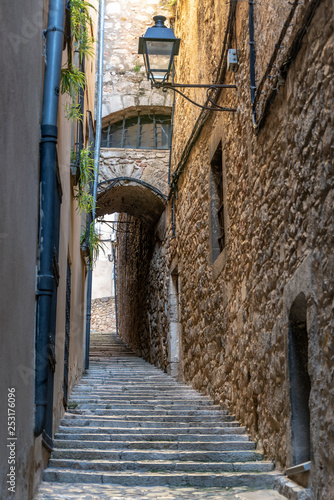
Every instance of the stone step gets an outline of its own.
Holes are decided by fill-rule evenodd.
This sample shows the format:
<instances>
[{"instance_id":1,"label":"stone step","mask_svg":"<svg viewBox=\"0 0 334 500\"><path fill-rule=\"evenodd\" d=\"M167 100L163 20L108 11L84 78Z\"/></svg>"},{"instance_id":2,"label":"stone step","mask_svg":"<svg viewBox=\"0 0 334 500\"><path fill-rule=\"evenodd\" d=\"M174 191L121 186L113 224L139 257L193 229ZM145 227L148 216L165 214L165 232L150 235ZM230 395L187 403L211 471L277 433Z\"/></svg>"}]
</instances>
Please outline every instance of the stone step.
<instances>
[{"instance_id":1,"label":"stone step","mask_svg":"<svg viewBox=\"0 0 334 500\"><path fill-rule=\"evenodd\" d=\"M130 389L125 386L117 388L110 386L107 384L97 387L92 384L85 386L81 386L77 389L72 391L71 396L73 399L73 395L80 394L91 393L93 392L96 397L100 396L109 395L110 397L115 396L120 396L135 397L133 398L140 397L152 398L171 397L178 399L183 398L188 400L194 399L198 399L198 395L191 392L182 391L176 388L174 389L154 389L150 390ZM204 397L202 400L205 401Z\"/></svg>"},{"instance_id":2,"label":"stone step","mask_svg":"<svg viewBox=\"0 0 334 500\"><path fill-rule=\"evenodd\" d=\"M188 462L184 461L180 462L174 461L122 461L118 460L114 461L84 460L56 459L50 459L49 466L55 469L55 467L79 470L120 471L132 470L133 471L160 472L164 471L171 472L238 472L268 472L273 470L273 463L262 461L260 462L236 462L232 463L226 462Z\"/></svg>"},{"instance_id":3,"label":"stone step","mask_svg":"<svg viewBox=\"0 0 334 500\"><path fill-rule=\"evenodd\" d=\"M206 433L208 432L208 428L217 427L223 428L228 427L237 427L241 424L235 421L227 422L206 422L201 420L192 422L191 421L186 423L182 421L180 422L155 420L116 419L111 417L107 418L103 416L98 417L96 415L84 418L82 415L67 415L67 417L61 421L61 425L66 426L90 426L97 427L95 426L106 427L120 427L125 428L140 427L144 429L164 428L166 429L171 428L186 429L201 428L206 429ZM198 432L197 430L193 432Z\"/></svg>"},{"instance_id":4,"label":"stone step","mask_svg":"<svg viewBox=\"0 0 334 500\"><path fill-rule=\"evenodd\" d=\"M237 472L230 473L226 472L219 473L205 472L184 473L170 472L146 472L138 473L117 471L117 473L88 471L74 471L70 469L61 469L49 467L44 473L44 480L71 483L82 483L115 484L131 486L138 485L144 486L148 485L153 486L168 486L179 487L184 486L217 487L229 488L245 486L253 488L267 488L272 487L277 474L270 472L254 474Z\"/></svg>"},{"instance_id":5,"label":"stone step","mask_svg":"<svg viewBox=\"0 0 334 500\"><path fill-rule=\"evenodd\" d=\"M255 443L249 440L245 427L240 426L233 416L212 401L208 396L202 395L190 387L177 381L133 354L114 334L92 335L91 350L95 359L91 361L89 371L71 392L68 408L54 440L54 446L48 468L44 472L44 481L72 484L106 484L122 486L169 486L174 488L187 486L228 488L233 487L264 488L271 487L277 476L273 471L273 464L263 460L263 455L255 449Z\"/></svg>"},{"instance_id":6,"label":"stone step","mask_svg":"<svg viewBox=\"0 0 334 500\"><path fill-rule=\"evenodd\" d=\"M55 433L55 440L61 440L108 441L132 441L150 441L191 442L215 442L238 441L249 441L249 438L247 434L227 434L223 435L211 434L173 434L169 433L164 434L160 433L153 434L126 433L121 433L117 434L112 432L113 431L101 433L102 428L95 428L95 432L86 433L82 432L72 433L66 433L67 429L62 428L59 433Z\"/></svg>"},{"instance_id":7,"label":"stone step","mask_svg":"<svg viewBox=\"0 0 334 500\"><path fill-rule=\"evenodd\" d=\"M180 428L179 426L175 428L169 427L158 427L149 429L149 435L156 435L161 436L165 435L182 436L188 436L190 437L194 435L203 436L207 435L209 430L211 437L221 436L223 439L229 435L233 436L246 434L246 428L241 426L237 427L210 427L210 430L206 427L200 427L182 428L182 434L180 434ZM67 433L101 433L101 432L115 435L120 434L129 434L148 435L148 428L144 427L114 427L86 425L80 426L75 426L75 421L72 425L59 426L59 432L62 436Z\"/></svg>"},{"instance_id":8,"label":"stone step","mask_svg":"<svg viewBox=\"0 0 334 500\"><path fill-rule=\"evenodd\" d=\"M85 384L80 385L80 388L75 390L74 393L83 391L87 390L96 392L95 391L103 393L107 391L111 394L116 393L126 392L127 395L131 394L135 395L138 394L142 394L143 396L147 396L151 394L155 395L169 394L175 396L179 395L181 397L186 396L191 397L191 396L199 398L197 394L191 390L181 389L176 386L166 385L167 386L157 385L152 386L148 384L147 386L141 385L133 386L124 384L120 384L116 386L112 383L106 382L102 384L95 384L91 383Z\"/></svg>"},{"instance_id":9,"label":"stone step","mask_svg":"<svg viewBox=\"0 0 334 500\"><path fill-rule=\"evenodd\" d=\"M164 412L168 414L172 412L177 412L181 414L185 414L185 412L210 411L222 413L220 407L215 407L203 405L186 405L186 411L185 409L185 405L166 405L144 404L114 404L111 402L106 401L103 403L92 403L94 402L87 403L76 400L75 402L69 402L68 408L69 408L68 412L74 413L80 410L110 410L130 412L135 411L146 411L151 414L158 412Z\"/></svg>"},{"instance_id":10,"label":"stone step","mask_svg":"<svg viewBox=\"0 0 334 500\"><path fill-rule=\"evenodd\" d=\"M83 449L61 448L52 450L52 458L63 458L93 460L129 460L133 461L142 460L166 460L212 462L239 462L258 461L263 459L262 453L254 451L241 450L231 451L207 451L175 450L120 450L100 450L92 448Z\"/></svg>"},{"instance_id":11,"label":"stone step","mask_svg":"<svg viewBox=\"0 0 334 500\"><path fill-rule=\"evenodd\" d=\"M101 398L84 397L70 398L69 401L69 405L90 405L92 404L98 407L101 405L111 405L116 407L114 408L128 408L136 406L136 407L146 409L155 408L178 409L185 409L185 401L180 400L176 402L172 400L160 399L162 400L148 400L144 398L130 401L124 397L112 398L106 396ZM189 410L193 407L196 409L221 409L218 405L208 404L207 402L195 401L191 401L186 406ZM223 413L228 414L226 411L221 410Z\"/></svg>"},{"instance_id":12,"label":"stone step","mask_svg":"<svg viewBox=\"0 0 334 500\"><path fill-rule=\"evenodd\" d=\"M153 441L147 441L143 440L139 441L133 441L95 440L85 440L81 439L77 440L59 439L54 439L54 450L66 448L78 449L115 450L127 449L134 450L173 450L206 451L218 451L255 450L255 444L250 441L222 441L218 442L198 441L177 441L175 442L167 440Z\"/></svg>"},{"instance_id":13,"label":"stone step","mask_svg":"<svg viewBox=\"0 0 334 500\"><path fill-rule=\"evenodd\" d=\"M218 410L192 409L187 410L167 409L141 409L136 407L122 408L108 408L108 405L90 405L88 409L83 405L78 407L70 409L67 413L76 415L79 414L83 416L92 414L95 415L99 415L119 417L124 415L128 418L133 417L144 417L155 418L159 417L168 418L175 418L176 421L180 420L187 421L185 420L209 419L229 421L234 420L234 417L222 412Z\"/></svg>"},{"instance_id":14,"label":"stone step","mask_svg":"<svg viewBox=\"0 0 334 500\"><path fill-rule=\"evenodd\" d=\"M151 422L154 418L154 422L178 423L184 424L200 422L204 424L234 422L234 417L227 415L217 415L219 416L195 414L193 415L161 414L155 415L159 412L151 412L147 414L143 414L139 412L118 412L111 410L99 410L93 411L87 410L83 410L76 412L74 409L72 413L67 413L65 418L82 418L91 417L95 419L100 418L104 420L108 419L112 420L119 420L121 417L128 422Z\"/></svg>"}]
</instances>

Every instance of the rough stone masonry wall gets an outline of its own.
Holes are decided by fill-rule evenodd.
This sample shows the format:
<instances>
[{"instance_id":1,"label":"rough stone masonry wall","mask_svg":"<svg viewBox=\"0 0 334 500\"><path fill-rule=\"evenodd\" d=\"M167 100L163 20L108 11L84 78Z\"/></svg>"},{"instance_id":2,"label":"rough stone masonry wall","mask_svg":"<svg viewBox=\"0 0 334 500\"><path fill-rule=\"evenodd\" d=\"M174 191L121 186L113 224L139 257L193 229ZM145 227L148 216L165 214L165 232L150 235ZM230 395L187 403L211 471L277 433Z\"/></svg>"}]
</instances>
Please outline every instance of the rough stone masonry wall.
<instances>
[{"instance_id":1,"label":"rough stone masonry wall","mask_svg":"<svg viewBox=\"0 0 334 500\"><path fill-rule=\"evenodd\" d=\"M266 453L284 467L291 461L289 392L287 348L288 315L291 295L306 292L308 302L309 368L312 386L310 403L313 453L312 484L316 497L329 498L333 490L333 403L331 389L333 382L333 249L333 174L331 161L333 129L330 119L333 102L333 25L328 14L333 4L323 1L317 10L297 58L289 70L286 83L277 96L264 129L255 138L252 134L249 101L247 7L240 4L237 11L238 42L241 50L239 71L236 76L238 87L238 101L230 97L224 102L237 103L239 110L235 115L218 116L207 124L191 155L185 172L179 184L177 207L177 238L172 243L171 259L177 256L181 275L181 301L184 348L185 377L196 387L210 394L223 405L229 406L257 438ZM211 158L219 139L223 139L223 149L228 219L228 242L219 276L215 280L216 269L210 264L209 195L209 170ZM261 36L260 27L269 16L269 9L257 8L255 35ZM178 35L188 37L189 44L196 46L197 30L190 32L185 24L179 24ZM175 160L184 146L184 134L180 134L176 114L175 131ZM259 61L267 59L265 39L256 45ZM207 23L201 31L205 47L210 41L211 25ZM300 26L302 16L310 2L302 2L294 20ZM277 33L283 24L284 17L277 15L275 23ZM184 6L191 10L190 2L183 2L179 8L180 17ZM180 57L178 63L179 72L187 66ZM288 45L290 33L283 42Z\"/></svg>"},{"instance_id":2,"label":"rough stone masonry wall","mask_svg":"<svg viewBox=\"0 0 334 500\"><path fill-rule=\"evenodd\" d=\"M147 227L140 220L122 213L119 220L123 226L118 235L117 281L118 285L119 323L119 335L136 353L165 371L168 357L167 348L167 284L161 271L166 268L165 251L161 244L160 232Z\"/></svg>"},{"instance_id":3,"label":"rough stone masonry wall","mask_svg":"<svg viewBox=\"0 0 334 500\"><path fill-rule=\"evenodd\" d=\"M129 149L102 148L100 158L99 183L113 178L122 177L131 177L145 182L160 190L163 194L167 195L168 189L168 178L169 150Z\"/></svg>"},{"instance_id":4,"label":"rough stone masonry wall","mask_svg":"<svg viewBox=\"0 0 334 500\"><path fill-rule=\"evenodd\" d=\"M119 334L124 341L139 355L149 360L149 345L150 341L149 336L148 317L146 311L146 295L148 272L151 255L151 242L148 228L138 219L126 214L119 214L119 225L121 228L118 233L117 240L118 247L117 252L117 278L119 313Z\"/></svg>"},{"instance_id":5,"label":"rough stone masonry wall","mask_svg":"<svg viewBox=\"0 0 334 500\"><path fill-rule=\"evenodd\" d=\"M91 332L112 332L116 331L115 301L114 297L105 297L103 298L93 299L91 306Z\"/></svg>"},{"instance_id":6,"label":"rough stone masonry wall","mask_svg":"<svg viewBox=\"0 0 334 500\"><path fill-rule=\"evenodd\" d=\"M147 28L153 24L153 15L162 14L167 17L171 16L167 1L153 0L129 0L106 0L104 59L103 95L102 117L105 117L117 111L131 107L150 106L170 106L170 95L165 93L152 91L150 84L145 75L142 56L138 56L138 38L145 34Z\"/></svg>"},{"instance_id":7,"label":"rough stone masonry wall","mask_svg":"<svg viewBox=\"0 0 334 500\"><path fill-rule=\"evenodd\" d=\"M306 294L309 356L312 461L311 478L312 498L328 500L332 498L334 487L333 378L334 374L333 311L334 256L333 201L333 127L331 121L333 105L333 44L332 1L324 0L319 3L296 58L289 68L284 86L280 86L264 127L257 136L253 135L250 108L249 73L248 4L238 1L236 21L240 64L236 77L238 92L224 92L222 103L237 105L236 114L217 114L208 120L192 152L179 182L176 206L176 238L171 239L170 212L166 219L169 225L163 243L157 248L150 272L144 259L137 265L156 281L141 282L141 291L147 286L146 302L159 318L164 316L165 303L160 297L168 297L162 287L161 296L156 294L156 287L169 282L164 258L170 266L177 262L180 284L184 368L186 381L233 411L258 441L260 448L282 468L291 464L291 446L288 353L288 315L293 301L301 291ZM177 76L184 81L188 78L210 80L220 55L222 34L228 7L216 1L194 2L184 0L178 3L176 29L185 46L177 61ZM210 245L210 206L209 179L210 161L220 139L223 144L223 160L225 172L227 239L226 249L216 263L212 264ZM257 85L266 67L274 42L285 21L286 9L278 9L273 16L273 2L255 5L255 33L257 57ZM176 109L174 133L174 167L176 166L199 112L180 99ZM282 62L312 1L300 1L277 61ZM165 338L167 332L153 328L150 340L159 349L159 335ZM166 356L162 341L160 349L152 359L156 363ZM265 84L259 113L271 85ZM270 33L262 30L270 20ZM228 75L226 83L233 82L233 75ZM202 63L194 66L192 60L198 60Z\"/></svg>"}]
</instances>

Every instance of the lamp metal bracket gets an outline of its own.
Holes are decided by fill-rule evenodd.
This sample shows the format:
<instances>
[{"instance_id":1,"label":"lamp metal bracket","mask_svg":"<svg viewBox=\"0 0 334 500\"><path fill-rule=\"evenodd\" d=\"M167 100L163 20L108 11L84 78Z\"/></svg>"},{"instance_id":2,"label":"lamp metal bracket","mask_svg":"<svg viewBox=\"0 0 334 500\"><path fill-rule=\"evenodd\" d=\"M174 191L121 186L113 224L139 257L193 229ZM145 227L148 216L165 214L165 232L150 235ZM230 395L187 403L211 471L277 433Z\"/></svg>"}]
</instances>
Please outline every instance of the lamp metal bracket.
<instances>
[{"instance_id":1,"label":"lamp metal bracket","mask_svg":"<svg viewBox=\"0 0 334 500\"><path fill-rule=\"evenodd\" d=\"M185 84L165 82L155 82L154 85L152 81L152 86L156 88L162 88L163 92L167 92L168 90L172 90L176 92L193 104L198 107L212 111L217 111L236 112L237 109L218 105L210 95L210 91L216 91L216 95L219 89L235 89L238 87L233 84ZM207 99L211 104L211 106L202 105L194 101L178 89L184 89L185 88L202 88L207 89Z\"/></svg>"}]
</instances>

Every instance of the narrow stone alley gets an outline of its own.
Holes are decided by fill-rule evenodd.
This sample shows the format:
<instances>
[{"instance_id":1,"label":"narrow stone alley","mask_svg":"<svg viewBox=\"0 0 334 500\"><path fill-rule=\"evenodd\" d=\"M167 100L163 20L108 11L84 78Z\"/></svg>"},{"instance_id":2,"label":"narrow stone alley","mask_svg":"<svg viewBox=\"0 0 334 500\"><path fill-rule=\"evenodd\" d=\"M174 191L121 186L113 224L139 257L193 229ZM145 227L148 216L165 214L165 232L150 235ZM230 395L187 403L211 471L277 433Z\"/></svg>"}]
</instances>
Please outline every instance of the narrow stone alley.
<instances>
[{"instance_id":1,"label":"narrow stone alley","mask_svg":"<svg viewBox=\"0 0 334 500\"><path fill-rule=\"evenodd\" d=\"M245 428L235 421L233 416L222 410L208 398L164 373L135 355L115 334L96 333L92 335L90 368L81 381L72 391L67 412L55 437L53 452L41 486L35 500L58 499L167 499L220 498L258 500L276 500L285 498L272 489L275 480L279 475L273 469L273 464L263 460L263 456L255 448L255 444L250 441Z\"/></svg>"}]
</instances>

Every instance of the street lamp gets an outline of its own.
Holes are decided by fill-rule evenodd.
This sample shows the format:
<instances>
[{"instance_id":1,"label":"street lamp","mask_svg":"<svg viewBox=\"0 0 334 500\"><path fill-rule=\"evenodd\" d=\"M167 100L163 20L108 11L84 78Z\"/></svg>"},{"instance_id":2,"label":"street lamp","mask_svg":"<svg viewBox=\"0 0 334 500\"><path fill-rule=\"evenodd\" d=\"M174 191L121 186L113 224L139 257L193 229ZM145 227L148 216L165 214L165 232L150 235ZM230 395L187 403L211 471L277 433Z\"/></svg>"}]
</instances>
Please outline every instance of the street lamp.
<instances>
[{"instance_id":1,"label":"street lamp","mask_svg":"<svg viewBox=\"0 0 334 500\"><path fill-rule=\"evenodd\" d=\"M164 26L165 17L158 15L153 18L155 25L147 29L145 36L139 38L139 48L138 53L143 55L144 59L147 76L151 81L153 86L159 87L163 83L167 81L170 75L174 56L178 55L180 42L180 39L175 37L173 30Z\"/></svg>"},{"instance_id":2,"label":"street lamp","mask_svg":"<svg viewBox=\"0 0 334 500\"><path fill-rule=\"evenodd\" d=\"M217 104L212 97L212 90L215 90L215 98L221 88L236 89L236 85L224 84L186 84L172 83L168 81L173 67L173 58L179 54L180 38L176 38L172 28L167 28L164 24L166 17L158 15L154 17L155 25L148 28L144 36L139 38L138 54L143 54L147 77L151 82L151 86L155 88L162 88L163 91L172 90L178 93L197 106L206 109L218 111L236 111L236 109L223 107ZM212 106L204 106L197 103L178 90L181 88L206 88L208 101Z\"/></svg>"}]
</instances>

